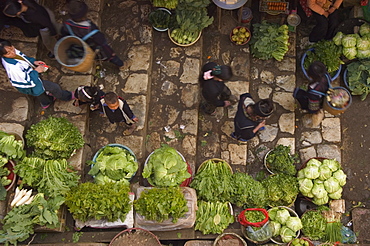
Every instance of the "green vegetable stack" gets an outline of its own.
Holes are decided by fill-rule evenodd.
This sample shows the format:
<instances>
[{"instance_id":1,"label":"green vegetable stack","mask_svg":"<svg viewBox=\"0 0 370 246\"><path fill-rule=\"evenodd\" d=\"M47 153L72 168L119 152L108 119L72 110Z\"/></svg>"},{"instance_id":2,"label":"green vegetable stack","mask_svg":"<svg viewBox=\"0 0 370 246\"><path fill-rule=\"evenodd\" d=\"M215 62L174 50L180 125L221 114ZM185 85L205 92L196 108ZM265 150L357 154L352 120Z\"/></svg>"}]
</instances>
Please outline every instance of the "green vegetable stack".
<instances>
[{"instance_id":1,"label":"green vegetable stack","mask_svg":"<svg viewBox=\"0 0 370 246\"><path fill-rule=\"evenodd\" d=\"M48 159L52 159L69 158L76 150L84 146L84 141L82 136L77 127L76 127L65 118L48 117L50 118L41 121L36 124L32 125L27 132L26 137L28 147L33 147L34 149L33 156Z\"/></svg>"},{"instance_id":2,"label":"green vegetable stack","mask_svg":"<svg viewBox=\"0 0 370 246\"><path fill-rule=\"evenodd\" d=\"M165 29L168 28L170 22L171 16L171 14L161 9L157 9L149 14L149 20L152 25L157 28Z\"/></svg>"},{"instance_id":3,"label":"green vegetable stack","mask_svg":"<svg viewBox=\"0 0 370 246\"><path fill-rule=\"evenodd\" d=\"M10 172L7 167L4 166L8 163L8 159L0 155L0 201L2 201L6 199L6 191L5 186L9 185L11 182L11 180L6 177L10 174Z\"/></svg>"},{"instance_id":4,"label":"green vegetable stack","mask_svg":"<svg viewBox=\"0 0 370 246\"><path fill-rule=\"evenodd\" d=\"M320 240L324 238L327 224L326 220L322 214L321 210L309 210L311 211L306 211L302 216L301 220L302 224L302 230L303 234L313 240Z\"/></svg>"},{"instance_id":5,"label":"green vegetable stack","mask_svg":"<svg viewBox=\"0 0 370 246\"><path fill-rule=\"evenodd\" d=\"M160 148L155 150L151 155L148 162L144 167L142 175L145 178L147 178L149 183L154 186L163 187L171 187L180 185L184 181L191 176L187 169L187 164L180 155L174 148L165 145Z\"/></svg>"},{"instance_id":6,"label":"green vegetable stack","mask_svg":"<svg viewBox=\"0 0 370 246\"><path fill-rule=\"evenodd\" d=\"M307 197L313 198L312 202L318 205L322 205L329 202L329 198L334 199L341 199L342 191L342 186L344 186L346 182L346 175L341 168L340 164L336 160L330 159L324 159L322 162L316 159L312 159L307 162L306 167L300 170L297 175L298 175L299 189L302 194Z\"/></svg>"},{"instance_id":7,"label":"green vegetable stack","mask_svg":"<svg viewBox=\"0 0 370 246\"><path fill-rule=\"evenodd\" d=\"M365 100L367 96L370 92L370 61L368 60L358 60L360 61L353 62L348 65L347 66L347 78L348 85L352 95L361 95L361 101Z\"/></svg>"},{"instance_id":8,"label":"green vegetable stack","mask_svg":"<svg viewBox=\"0 0 370 246\"><path fill-rule=\"evenodd\" d=\"M184 216L186 212L188 212L187 202L184 196L184 194L179 187L170 187L168 188L154 188L145 190L141 193L139 198L134 202L134 206L137 213L145 217L145 219L153 221L162 222L171 218L173 223L176 223L178 219Z\"/></svg>"},{"instance_id":9,"label":"green vegetable stack","mask_svg":"<svg viewBox=\"0 0 370 246\"><path fill-rule=\"evenodd\" d=\"M282 60L289 48L289 34L287 25L279 25L274 23L270 23L263 21L260 23L253 24L253 33L251 41L251 51L254 57L265 60L269 59L274 58L278 61Z\"/></svg>"},{"instance_id":10,"label":"green vegetable stack","mask_svg":"<svg viewBox=\"0 0 370 246\"><path fill-rule=\"evenodd\" d=\"M2 131L0 131L0 154L5 155L7 158L15 160L20 160L25 156L25 152L23 148L23 142L20 140L15 140L15 136L13 135L8 134Z\"/></svg>"},{"instance_id":11,"label":"green vegetable stack","mask_svg":"<svg viewBox=\"0 0 370 246\"><path fill-rule=\"evenodd\" d=\"M298 239L300 238L296 238L292 240L291 243L292 246L308 246L311 244L308 241L302 238Z\"/></svg>"},{"instance_id":12,"label":"green vegetable stack","mask_svg":"<svg viewBox=\"0 0 370 246\"><path fill-rule=\"evenodd\" d=\"M274 228L274 232L273 236L275 237L280 236L283 243L287 243L291 241L292 239L296 237L299 230L303 228L302 223L300 218L296 216L292 216L288 210L289 209L287 209L283 207L274 207L268 211L269 215L270 222L273 226Z\"/></svg>"},{"instance_id":13,"label":"green vegetable stack","mask_svg":"<svg viewBox=\"0 0 370 246\"><path fill-rule=\"evenodd\" d=\"M298 159L296 155L291 156L290 151L290 146L279 145L276 147L270 152L269 153L266 158L266 164L269 169L274 173L283 173L294 176L297 172L295 165L294 165Z\"/></svg>"},{"instance_id":14,"label":"green vegetable stack","mask_svg":"<svg viewBox=\"0 0 370 246\"><path fill-rule=\"evenodd\" d=\"M96 183L100 184L104 184L108 182L123 182L128 184L128 180L135 174L138 168L138 164L136 161L134 156L127 150L117 146L105 146L99 153L91 169L88 174L95 176L94 179Z\"/></svg>"},{"instance_id":15,"label":"green vegetable stack","mask_svg":"<svg viewBox=\"0 0 370 246\"><path fill-rule=\"evenodd\" d=\"M152 0L153 4L153 6L158 7L163 7L169 9L174 9L176 8L178 4L178 0Z\"/></svg>"}]
</instances>

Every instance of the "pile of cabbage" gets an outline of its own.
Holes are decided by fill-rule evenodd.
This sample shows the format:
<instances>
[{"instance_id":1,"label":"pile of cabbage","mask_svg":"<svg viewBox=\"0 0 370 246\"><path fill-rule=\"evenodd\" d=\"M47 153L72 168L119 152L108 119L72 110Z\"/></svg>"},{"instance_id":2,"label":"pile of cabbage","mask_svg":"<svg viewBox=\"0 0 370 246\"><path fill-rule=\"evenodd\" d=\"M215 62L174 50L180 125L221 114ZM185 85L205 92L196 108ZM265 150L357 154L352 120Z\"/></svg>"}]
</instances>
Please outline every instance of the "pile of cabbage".
<instances>
[{"instance_id":1,"label":"pile of cabbage","mask_svg":"<svg viewBox=\"0 0 370 246\"><path fill-rule=\"evenodd\" d=\"M298 232L303 227L302 224L301 219L295 215L293 217L291 214L286 208L282 207L273 207L268 211L269 217L269 223L271 223L274 228L274 232L273 237L277 237L280 236L283 243L288 243L299 235Z\"/></svg>"},{"instance_id":2,"label":"pile of cabbage","mask_svg":"<svg viewBox=\"0 0 370 246\"><path fill-rule=\"evenodd\" d=\"M321 205L329 203L329 199L341 199L342 193L342 188L346 183L346 175L343 171L339 162L334 159L324 159L322 162L316 159L310 159L307 163L306 167L300 170L297 175L299 185L299 189L302 194L307 197L312 198L312 202L317 205Z\"/></svg>"},{"instance_id":3,"label":"pile of cabbage","mask_svg":"<svg viewBox=\"0 0 370 246\"><path fill-rule=\"evenodd\" d=\"M341 32L339 32L334 36L333 40L336 45L343 47L342 53L347 59L351 60L356 58L363 59L370 58L370 25L367 23L363 23L359 29L359 33L346 35Z\"/></svg>"}]
</instances>

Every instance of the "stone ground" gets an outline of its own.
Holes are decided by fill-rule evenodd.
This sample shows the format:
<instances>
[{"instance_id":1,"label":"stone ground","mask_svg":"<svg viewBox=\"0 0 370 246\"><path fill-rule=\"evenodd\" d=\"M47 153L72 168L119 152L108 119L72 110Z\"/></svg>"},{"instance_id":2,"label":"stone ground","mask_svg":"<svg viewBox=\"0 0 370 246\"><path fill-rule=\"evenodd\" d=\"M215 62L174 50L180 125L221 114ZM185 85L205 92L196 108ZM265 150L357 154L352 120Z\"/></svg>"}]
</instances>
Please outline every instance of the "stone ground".
<instances>
[{"instance_id":1,"label":"stone ground","mask_svg":"<svg viewBox=\"0 0 370 246\"><path fill-rule=\"evenodd\" d=\"M369 136L366 132L369 111L362 109L368 107L369 101L360 102L358 98L354 98L352 105L344 115L334 116L326 113L321 125L313 128L310 116L301 113L291 95L294 88L306 82L299 65L301 55L305 51L308 31L311 27L304 18L296 32L290 32L291 47L285 58L280 62L272 60L264 61L251 57L248 46L234 46L229 40L229 34L233 27L237 25L235 11L222 11L222 24L217 27L217 21L203 32L202 37L197 43L189 47L178 47L170 41L166 32L162 33L153 30L148 22L147 17L153 7L148 0L129 1L97 0L87 0L91 10L89 15L105 32L113 47L122 59L126 60L127 70L119 72L112 64L103 63L107 77L101 78L94 77L94 70L84 74L73 72L61 67L56 61L46 58L46 53L36 39L24 39L12 29L3 30L2 36L13 40L16 47L30 56L36 56L52 66L44 78L57 82L65 89L73 90L80 85L103 85L106 92L115 91L126 99L140 120L137 131L129 136L123 136L124 126L111 124L96 112L90 112L85 108L75 108L68 102L56 102L53 108L42 111L35 101L16 92L10 85L2 68L0 99L1 129L22 134L30 125L50 115L65 116L78 126L84 134L87 144L70 162L83 174L89 170L84 164L86 159L91 159L96 150L109 143L118 143L126 145L134 151L142 168L148 155L162 144L167 144L174 147L183 154L194 172L201 163L210 158L223 158L235 169L255 175L260 174L269 175L263 166L263 157L271 149L278 144L290 145L293 152L299 153L302 163L313 156L335 158L341 162L349 178L343 194L348 212L359 202L369 206L369 167L366 161L370 155ZM200 92L198 82L198 74L202 65L209 60L229 65L233 68L234 76L227 84L235 96L249 91L257 101L260 98L270 98L275 102L276 112L267 122L266 129L246 145L240 144L228 136L233 130L233 120L236 110L235 105L226 109L219 108L215 117L208 116L199 111ZM73 222L69 214L67 224L71 231L60 234L50 233L46 234L38 233L34 242L52 244L71 241ZM79 242L109 242L120 230L92 230L86 229L81 237ZM246 3L252 8L254 15L253 23L263 19L284 24L284 16L259 15L257 1ZM192 230L182 230L182 239L213 239L214 235L203 237ZM63 8L63 1L48 4L56 13L60 21L66 17L58 14ZM177 232L155 233L161 239L179 239ZM140 179L140 169L133 181L146 186L145 180ZM208 12L217 18L215 5L211 5ZM237 225L233 225L232 230L239 232ZM163 129L167 126L171 127L168 132ZM339 78L335 83L340 84Z\"/></svg>"}]
</instances>

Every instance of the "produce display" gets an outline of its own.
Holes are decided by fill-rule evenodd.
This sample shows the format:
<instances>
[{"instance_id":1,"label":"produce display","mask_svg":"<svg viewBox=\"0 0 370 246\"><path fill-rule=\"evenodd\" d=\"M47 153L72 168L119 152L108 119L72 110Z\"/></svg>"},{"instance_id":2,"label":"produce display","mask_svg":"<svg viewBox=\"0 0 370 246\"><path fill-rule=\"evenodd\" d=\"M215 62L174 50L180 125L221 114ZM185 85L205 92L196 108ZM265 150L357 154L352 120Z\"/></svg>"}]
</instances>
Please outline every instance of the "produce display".
<instances>
[{"instance_id":1,"label":"produce display","mask_svg":"<svg viewBox=\"0 0 370 246\"><path fill-rule=\"evenodd\" d=\"M327 92L326 98L330 105L336 108L343 108L347 107L350 101L350 95L348 91L343 88L337 88L339 87L335 88L329 88Z\"/></svg>"},{"instance_id":2,"label":"produce display","mask_svg":"<svg viewBox=\"0 0 370 246\"><path fill-rule=\"evenodd\" d=\"M105 185L93 183L86 182L88 183L82 183L70 190L66 195L65 202L74 219L84 222L91 219L95 219L97 220L104 219L111 222L119 220L124 221L128 212L131 210L131 202L129 196L130 189L126 184L120 183L106 183Z\"/></svg>"},{"instance_id":3,"label":"produce display","mask_svg":"<svg viewBox=\"0 0 370 246\"><path fill-rule=\"evenodd\" d=\"M357 58L360 59L365 59L370 58L370 25L367 23L363 23L359 29L359 33L353 34L343 34L342 32L338 32L333 38L334 43L338 46L342 48L342 52L345 57L350 60Z\"/></svg>"},{"instance_id":4,"label":"produce display","mask_svg":"<svg viewBox=\"0 0 370 246\"><path fill-rule=\"evenodd\" d=\"M183 217L188 210L187 203L183 193L179 187L170 187L168 188L154 188L145 190L141 193L139 198L134 201L134 207L137 213L143 216L148 220L162 222L166 220L171 219L173 223L176 223L179 218Z\"/></svg>"},{"instance_id":5,"label":"produce display","mask_svg":"<svg viewBox=\"0 0 370 246\"><path fill-rule=\"evenodd\" d=\"M309 210L311 211L307 211L302 215L301 219L302 225L302 231L304 235L308 237L312 240L319 240L324 238L327 224L326 220L322 214L322 210Z\"/></svg>"},{"instance_id":6,"label":"produce display","mask_svg":"<svg viewBox=\"0 0 370 246\"><path fill-rule=\"evenodd\" d=\"M342 193L342 188L346 183L346 175L341 168L340 163L333 159L325 159L321 161L317 159L310 159L307 163L305 168L300 170L297 175L298 177L299 189L302 194L307 197L312 198L312 202L318 205L322 205L328 203L330 199L341 199Z\"/></svg>"},{"instance_id":7,"label":"produce display","mask_svg":"<svg viewBox=\"0 0 370 246\"><path fill-rule=\"evenodd\" d=\"M352 95L360 95L362 101L366 99L367 96L370 92L370 61L368 60L360 60L351 63L347 65L347 70L346 79L350 90Z\"/></svg>"},{"instance_id":8,"label":"produce display","mask_svg":"<svg viewBox=\"0 0 370 246\"><path fill-rule=\"evenodd\" d=\"M297 238L293 239L290 243L289 246L310 246L310 242L303 238Z\"/></svg>"},{"instance_id":9,"label":"produce display","mask_svg":"<svg viewBox=\"0 0 370 246\"><path fill-rule=\"evenodd\" d=\"M246 173L237 172L233 174L232 181L233 193L232 197L231 202L239 207L256 208L261 208L266 207L268 199L267 194L265 187L260 183L262 182L257 181L251 176Z\"/></svg>"},{"instance_id":10,"label":"produce display","mask_svg":"<svg viewBox=\"0 0 370 246\"><path fill-rule=\"evenodd\" d=\"M26 138L28 147L34 148L33 156L38 157L45 159L52 159L69 158L76 150L84 146L84 141L82 136L77 127L75 126L65 118L50 117L35 124L31 125L30 129L27 131Z\"/></svg>"},{"instance_id":11,"label":"produce display","mask_svg":"<svg viewBox=\"0 0 370 246\"><path fill-rule=\"evenodd\" d=\"M257 23L253 24L253 32L251 40L251 51L254 57L265 60L269 59L274 58L278 61L281 61L283 59L289 48L289 33L287 25L280 25L273 23L269 23L263 20L262 23Z\"/></svg>"},{"instance_id":12,"label":"produce display","mask_svg":"<svg viewBox=\"0 0 370 246\"><path fill-rule=\"evenodd\" d=\"M156 9L156 10L150 13L149 16L149 21L154 27L162 29L167 29L170 23L171 18L171 14L162 9Z\"/></svg>"},{"instance_id":13,"label":"produce display","mask_svg":"<svg viewBox=\"0 0 370 246\"><path fill-rule=\"evenodd\" d=\"M7 177L10 173L10 172L7 167L4 166L8 163L8 159L7 158L0 155L0 200L5 200L6 196L6 191L5 186L9 185L12 181Z\"/></svg>"},{"instance_id":14,"label":"produce display","mask_svg":"<svg viewBox=\"0 0 370 246\"><path fill-rule=\"evenodd\" d=\"M14 172L22 178L22 182L34 188L37 188L38 192L43 193L48 196L55 197L60 195L64 195L73 187L77 186L80 176L76 172L72 171L73 167L69 165L65 159L53 160L45 160L40 158L34 157L25 157L22 161L18 162L15 167Z\"/></svg>"},{"instance_id":15,"label":"produce display","mask_svg":"<svg viewBox=\"0 0 370 246\"><path fill-rule=\"evenodd\" d=\"M100 150L98 155L93 163L91 170L87 173L93 176L96 183L100 184L104 184L108 182L121 182L128 183L128 180L132 178L135 174L138 168L138 164L133 155L127 150L123 148L116 146L106 146Z\"/></svg>"},{"instance_id":16,"label":"produce display","mask_svg":"<svg viewBox=\"0 0 370 246\"><path fill-rule=\"evenodd\" d=\"M300 218L295 214L291 212L288 208L280 207L273 207L275 208L271 208L268 212L270 221L274 228L274 232L273 237L279 237L281 238L281 242L286 243L288 243L299 235L299 231L303 226Z\"/></svg>"},{"instance_id":17,"label":"produce display","mask_svg":"<svg viewBox=\"0 0 370 246\"><path fill-rule=\"evenodd\" d=\"M232 181L232 172L229 165L225 162L221 160L220 161L211 159L203 163L199 168L193 180L189 186L197 191L198 200L199 199L206 201L214 202L218 201L223 202L230 201L233 192Z\"/></svg>"},{"instance_id":18,"label":"produce display","mask_svg":"<svg viewBox=\"0 0 370 246\"><path fill-rule=\"evenodd\" d=\"M191 177L190 173L188 171L187 163L183 159L181 155L173 148L165 145L157 149L150 155L149 159L144 167L142 174L143 178L147 178L149 183L154 186L163 187L168 187L177 186L187 179Z\"/></svg>"},{"instance_id":19,"label":"produce display","mask_svg":"<svg viewBox=\"0 0 370 246\"><path fill-rule=\"evenodd\" d=\"M178 4L178 0L152 0L153 6L156 7L163 7L169 9L174 9L176 8Z\"/></svg>"},{"instance_id":20,"label":"produce display","mask_svg":"<svg viewBox=\"0 0 370 246\"><path fill-rule=\"evenodd\" d=\"M35 197L36 196L32 196L32 189L29 190L25 189L21 189L20 191L19 187L16 187L16 189L15 193L14 198L10 204L11 207L18 206L20 206L24 204L30 204Z\"/></svg>"},{"instance_id":21,"label":"produce display","mask_svg":"<svg viewBox=\"0 0 370 246\"><path fill-rule=\"evenodd\" d=\"M294 176L297 172L295 165L299 158L295 155L291 155L290 153L291 151L290 146L278 145L273 150L268 153L265 160L267 168L273 173L283 173Z\"/></svg>"},{"instance_id":22,"label":"produce display","mask_svg":"<svg viewBox=\"0 0 370 246\"><path fill-rule=\"evenodd\" d=\"M195 230L199 230L204 234L221 234L230 224L234 222L234 218L230 211L229 202L214 202L198 201L198 209L196 215Z\"/></svg>"},{"instance_id":23,"label":"produce display","mask_svg":"<svg viewBox=\"0 0 370 246\"><path fill-rule=\"evenodd\" d=\"M16 140L14 135L8 134L2 131L0 131L0 154L9 159L19 160L23 158L25 154L23 143L21 140Z\"/></svg>"},{"instance_id":24,"label":"produce display","mask_svg":"<svg viewBox=\"0 0 370 246\"><path fill-rule=\"evenodd\" d=\"M297 179L296 177L281 173L278 174L269 176L269 177L261 181L262 185L266 188L268 200L268 205L273 207L278 206L290 206L295 200L299 192Z\"/></svg>"},{"instance_id":25,"label":"produce display","mask_svg":"<svg viewBox=\"0 0 370 246\"><path fill-rule=\"evenodd\" d=\"M250 32L247 28L243 27L237 27L233 29L231 35L231 41L232 41L236 44L241 45L245 44L249 41L251 37L250 36Z\"/></svg>"}]
</instances>

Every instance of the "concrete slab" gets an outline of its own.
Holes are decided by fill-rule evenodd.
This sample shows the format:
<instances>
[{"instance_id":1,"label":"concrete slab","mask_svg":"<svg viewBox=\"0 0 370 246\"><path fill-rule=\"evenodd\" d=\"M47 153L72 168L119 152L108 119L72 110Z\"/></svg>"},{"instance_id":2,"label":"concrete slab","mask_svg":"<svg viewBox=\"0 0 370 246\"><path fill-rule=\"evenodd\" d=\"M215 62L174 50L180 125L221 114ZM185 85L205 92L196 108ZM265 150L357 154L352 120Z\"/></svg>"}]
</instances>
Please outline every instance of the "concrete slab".
<instances>
[{"instance_id":1,"label":"concrete slab","mask_svg":"<svg viewBox=\"0 0 370 246\"><path fill-rule=\"evenodd\" d=\"M351 216L352 214L353 228L354 232L357 234L357 238L359 242L368 243L370 243L370 237L369 230L368 226L370 225L370 209L364 208L354 208L352 211Z\"/></svg>"},{"instance_id":2,"label":"concrete slab","mask_svg":"<svg viewBox=\"0 0 370 246\"><path fill-rule=\"evenodd\" d=\"M38 41L38 37L27 37L25 36L20 28L13 26L8 27L10 28L3 28L0 33L0 38L12 41L19 41L24 42L37 43Z\"/></svg>"}]
</instances>

